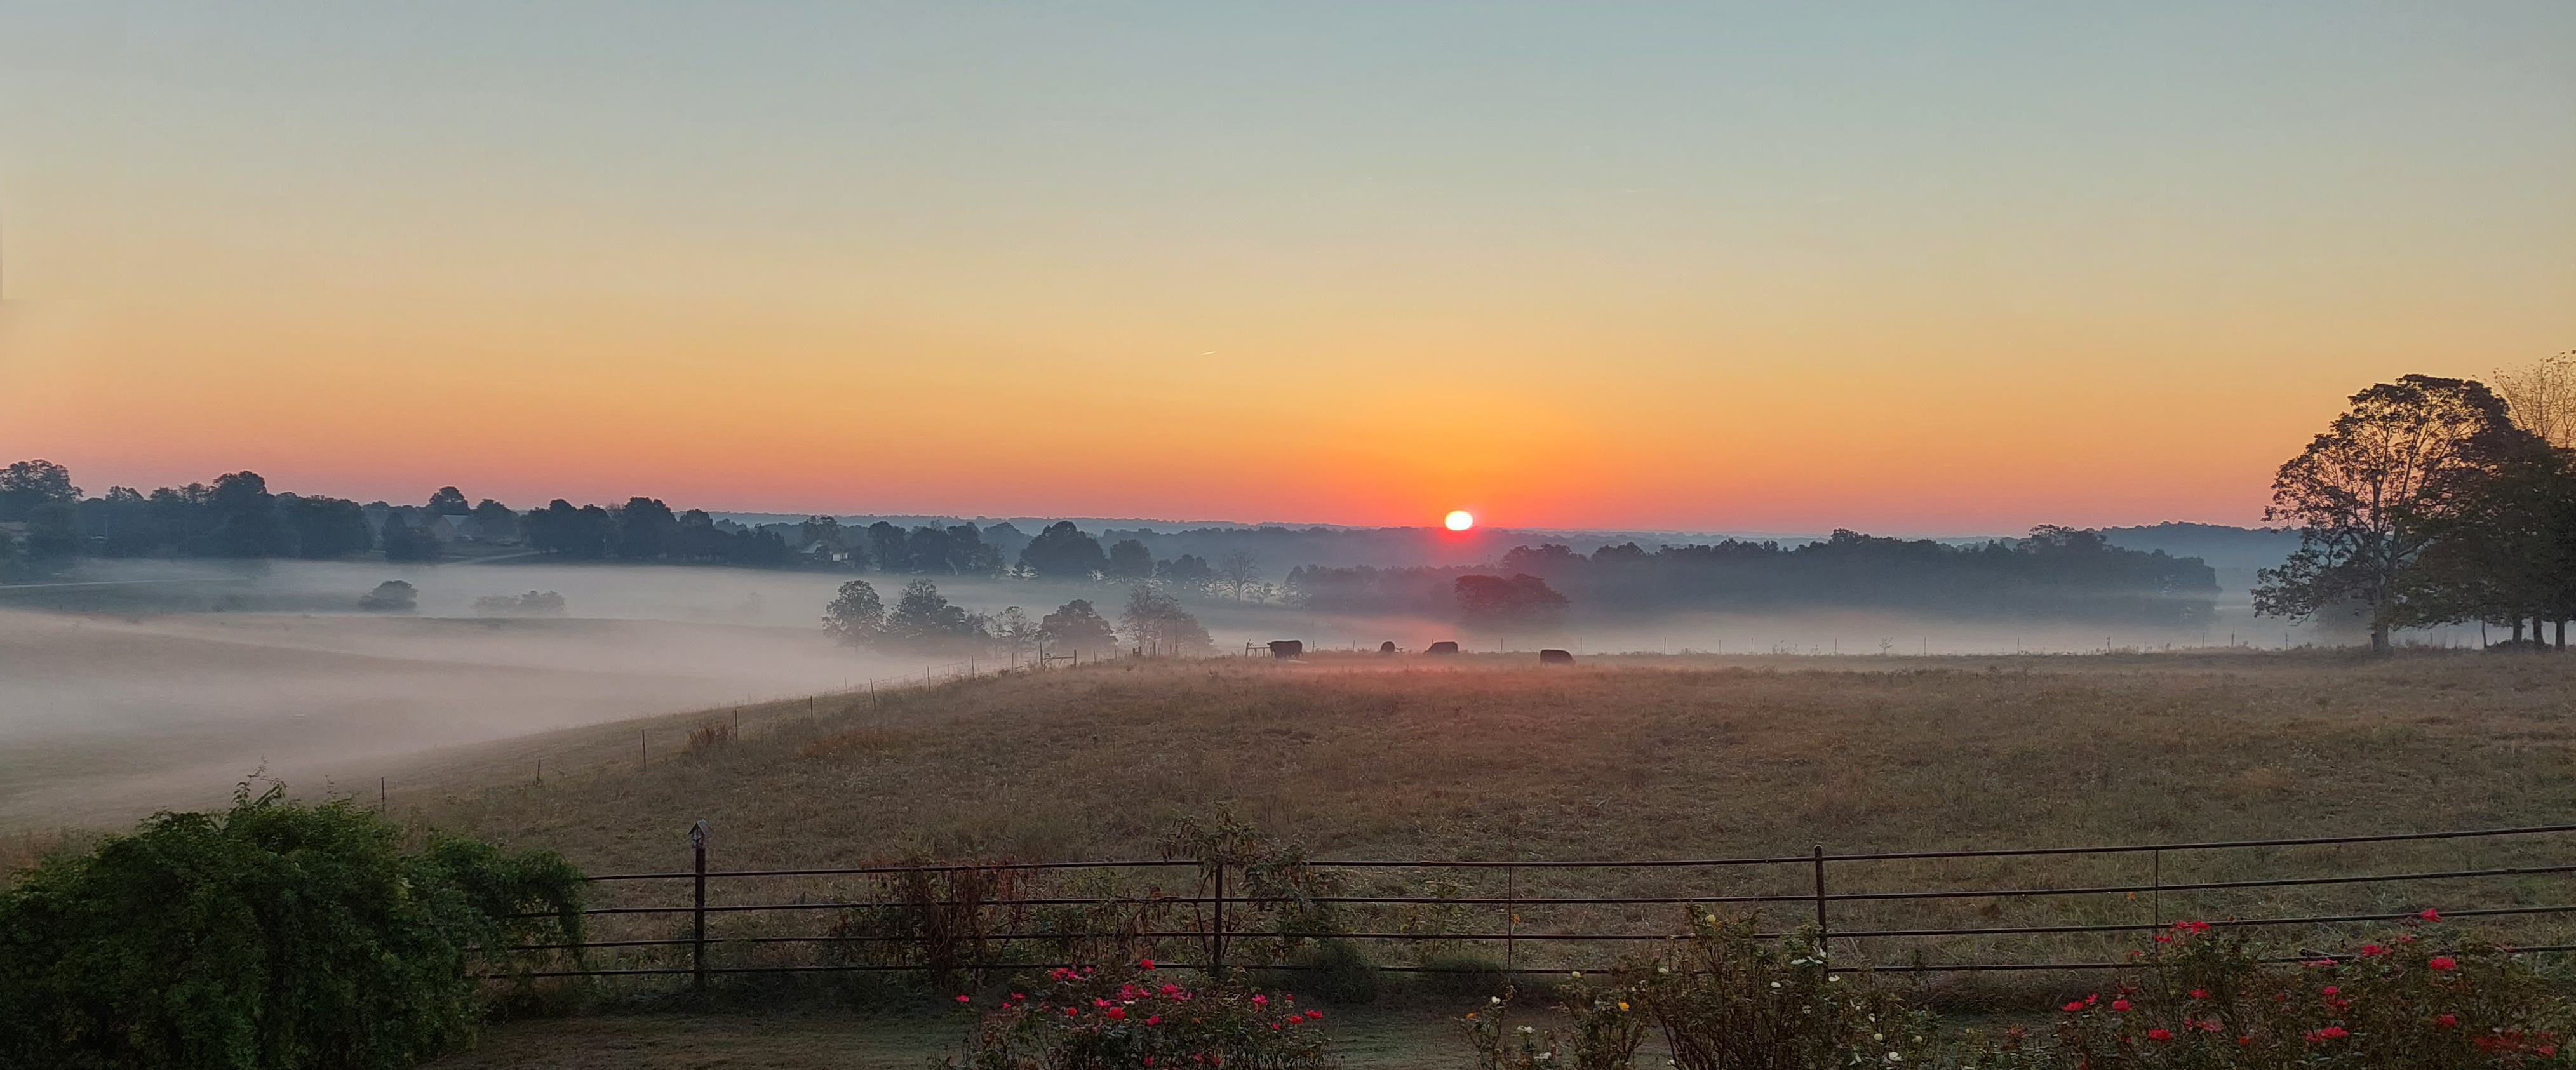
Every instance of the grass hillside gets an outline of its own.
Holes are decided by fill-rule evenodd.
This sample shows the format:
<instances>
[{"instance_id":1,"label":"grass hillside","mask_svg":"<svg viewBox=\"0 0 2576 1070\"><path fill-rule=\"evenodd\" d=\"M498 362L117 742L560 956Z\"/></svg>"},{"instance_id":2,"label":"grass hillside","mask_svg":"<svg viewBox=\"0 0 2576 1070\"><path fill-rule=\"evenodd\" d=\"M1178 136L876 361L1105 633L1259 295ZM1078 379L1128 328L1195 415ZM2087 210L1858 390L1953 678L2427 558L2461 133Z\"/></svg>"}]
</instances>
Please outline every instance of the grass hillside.
<instances>
[{"instance_id":1,"label":"grass hillside","mask_svg":"<svg viewBox=\"0 0 2576 1070\"><path fill-rule=\"evenodd\" d=\"M2365 661L2325 655L2234 654L2022 659L1594 659L1574 669L1472 657L1448 667L1360 658L1270 662L1129 663L977 679L869 696L777 704L556 733L465 753L424 769L394 799L434 822L561 850L594 870L665 869L682 856L688 823L708 819L726 865L803 866L881 859L910 848L1036 860L1142 855L1166 819L1230 804L1247 819L1328 855L1457 858L1651 857L1831 850L2029 845L2368 832L2556 820L2575 813L2576 665L2557 658L2462 654ZM711 719L741 725L731 746L685 748L686 730ZM652 764L639 770L638 724L651 728Z\"/></svg>"},{"instance_id":2,"label":"grass hillside","mask_svg":"<svg viewBox=\"0 0 2576 1070\"><path fill-rule=\"evenodd\" d=\"M1148 857L1169 820L1224 808L1323 857L1520 860L1797 854L1820 842L1833 851L2035 846L2348 834L2556 822L2576 814L2570 663L2549 656L2457 655L2385 659L2237 653L2022 659L1598 659L1546 670L1520 660L1132 663L968 680L886 695L745 708L652 723L653 764L640 770L636 725L556 733L425 769L394 803L432 823L564 852L593 872L685 869L690 822L710 821L715 869L815 867L890 860L915 850L948 857L1045 860ZM2563 862L2564 836L2228 853L1849 864L1835 869L1836 890L2091 884L2212 879ZM2022 900L1965 899L1837 905L1837 929L2066 924L2570 901L2560 876L2432 883ZM1362 871L1352 887L1375 894L1659 895L1804 894L1810 875L1796 865L1757 870ZM1862 954L1952 961L2117 955L2132 936L2053 936L1872 944ZM1523 909L1520 931L1672 931L1676 907L1644 905ZM720 884L719 902L867 896L866 885L809 878ZM828 918L725 915L719 935L805 934ZM1524 945L1519 962L1585 965L1619 949ZM611 902L667 901L676 888L602 885ZM733 743L685 747L691 725L738 725ZM1452 933L1499 929L1499 911L1451 917ZM1352 912L1355 930L1419 923L1420 917ZM776 943L732 961L804 961ZM619 936L668 935L633 921ZM1376 952L1386 965L1411 952L1391 945Z\"/></svg>"}]
</instances>

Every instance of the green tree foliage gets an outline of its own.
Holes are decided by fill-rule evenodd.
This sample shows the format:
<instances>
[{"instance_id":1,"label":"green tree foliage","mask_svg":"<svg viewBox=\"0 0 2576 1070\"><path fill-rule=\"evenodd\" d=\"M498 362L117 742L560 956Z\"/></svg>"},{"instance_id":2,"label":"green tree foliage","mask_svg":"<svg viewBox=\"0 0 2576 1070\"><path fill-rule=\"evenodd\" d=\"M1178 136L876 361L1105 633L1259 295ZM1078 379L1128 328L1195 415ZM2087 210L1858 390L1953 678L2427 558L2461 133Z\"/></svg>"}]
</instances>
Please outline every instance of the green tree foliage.
<instances>
[{"instance_id":1,"label":"green tree foliage","mask_svg":"<svg viewBox=\"0 0 2576 1070\"><path fill-rule=\"evenodd\" d=\"M1115 648L1116 640L1109 622L1098 613L1090 601L1075 598L1042 617L1040 627L1042 638L1049 648L1057 651L1107 653Z\"/></svg>"},{"instance_id":2,"label":"green tree foliage","mask_svg":"<svg viewBox=\"0 0 2576 1070\"><path fill-rule=\"evenodd\" d=\"M881 638L885 629L885 610L881 598L872 585L864 581L853 580L841 583L835 598L827 605L822 619L825 630L844 645L871 645Z\"/></svg>"},{"instance_id":3,"label":"green tree foliage","mask_svg":"<svg viewBox=\"0 0 2576 1070\"><path fill-rule=\"evenodd\" d=\"M2350 408L2277 471L2266 519L2291 522L2301 531L2301 547L2282 566L2260 572L2253 602L2258 613L2303 620L2354 606L2368 621L2374 650L2387 650L2391 628L2444 617L2442 598L2418 598L2426 589L2412 573L2438 534L2505 465L2544 448L2536 437L2512 424L2504 401L2476 381L2410 375L2353 394Z\"/></svg>"},{"instance_id":4,"label":"green tree foliage","mask_svg":"<svg viewBox=\"0 0 2576 1070\"><path fill-rule=\"evenodd\" d=\"M1096 538L1082 532L1070 521L1060 521L1045 528L1021 553L1020 562L1041 576L1050 578L1081 579L1106 570L1109 563Z\"/></svg>"},{"instance_id":5,"label":"green tree foliage","mask_svg":"<svg viewBox=\"0 0 2576 1070\"><path fill-rule=\"evenodd\" d=\"M1107 554L1105 572L1108 578L1120 580L1146 580L1154 577L1155 565L1151 552L1137 539L1125 539L1112 544Z\"/></svg>"},{"instance_id":6,"label":"green tree foliage","mask_svg":"<svg viewBox=\"0 0 2576 1070\"><path fill-rule=\"evenodd\" d=\"M0 470L0 521L24 521L36 507L51 503L70 503L78 500L81 489L71 483L71 474L65 466L47 460L37 459L15 462Z\"/></svg>"},{"instance_id":7,"label":"green tree foliage","mask_svg":"<svg viewBox=\"0 0 2576 1070\"><path fill-rule=\"evenodd\" d=\"M1140 584L1132 589L1121 621L1130 644L1149 655L1168 656L1197 656L1212 652L1214 647L1206 629L1172 594L1149 585Z\"/></svg>"},{"instance_id":8,"label":"green tree foliage","mask_svg":"<svg viewBox=\"0 0 2576 1070\"><path fill-rule=\"evenodd\" d=\"M193 1070L364 1070L408 1067L470 1038L483 1014L486 989L475 975L527 971L540 960L502 949L525 943L579 943L582 881L574 867L550 852L505 852L485 844L433 835L423 850L406 851L401 828L344 799L313 806L287 800L279 787L254 796L245 784L228 812L157 814L132 835L108 837L87 853L57 853L0 895L0 1065L35 1068L187 1068Z\"/></svg>"}]
</instances>

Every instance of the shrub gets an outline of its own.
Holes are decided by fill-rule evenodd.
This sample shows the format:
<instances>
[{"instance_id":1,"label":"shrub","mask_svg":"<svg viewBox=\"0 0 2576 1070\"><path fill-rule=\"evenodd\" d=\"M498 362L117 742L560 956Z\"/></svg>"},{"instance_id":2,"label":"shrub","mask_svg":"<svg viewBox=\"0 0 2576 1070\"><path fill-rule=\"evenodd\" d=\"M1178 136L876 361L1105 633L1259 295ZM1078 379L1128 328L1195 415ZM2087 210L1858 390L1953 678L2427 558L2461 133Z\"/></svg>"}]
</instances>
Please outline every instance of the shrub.
<instances>
[{"instance_id":1,"label":"shrub","mask_svg":"<svg viewBox=\"0 0 2576 1070\"><path fill-rule=\"evenodd\" d=\"M1328 1003L1344 1006L1364 1005L1374 1002L1378 995L1377 971L1365 952L1355 941L1341 938L1327 938L1315 942L1291 958L1292 964L1299 966L1300 984Z\"/></svg>"},{"instance_id":2,"label":"shrub","mask_svg":"<svg viewBox=\"0 0 2576 1070\"><path fill-rule=\"evenodd\" d=\"M982 1019L968 1040L962 1058L946 1060L946 1066L978 1070L1130 1070L1161 1067L1254 1070L1306 1070L1336 1065L1318 1025L1324 1014L1297 1006L1295 997L1237 985L1213 985L1195 989L1159 978L1148 959L1138 968L1113 971L1054 969L1029 995L1014 994Z\"/></svg>"},{"instance_id":3,"label":"shrub","mask_svg":"<svg viewBox=\"0 0 2576 1070\"><path fill-rule=\"evenodd\" d=\"M1511 990L1490 998L1486 1009L1466 1015L1460 1022L1475 1051L1479 1070L1628 1070L1643 1039L1649 1015L1635 1002L1643 990L1625 982L1599 988L1585 983L1579 973L1557 988L1563 1002L1555 1008L1567 1018L1570 1028L1511 1027L1506 1020L1516 994Z\"/></svg>"},{"instance_id":4,"label":"shrub","mask_svg":"<svg viewBox=\"0 0 2576 1070\"><path fill-rule=\"evenodd\" d=\"M498 988L475 981L477 973L524 973L549 957L500 950L526 942L579 943L580 877L570 865L549 852L506 853L487 845L435 836L420 852L406 852L398 828L344 799L312 806L286 800L280 787L253 798L246 783L225 814L162 813L131 835L106 837L85 853L57 852L0 895L0 1066L361 1070L409 1066L470 1036Z\"/></svg>"},{"instance_id":5,"label":"shrub","mask_svg":"<svg viewBox=\"0 0 2576 1070\"><path fill-rule=\"evenodd\" d=\"M2280 963L2277 953L2236 932L2213 933L2208 922L2182 922L2159 936L2154 970L2062 1007L2054 1031L2056 1063L2104 1070L2327 1065L2354 1068L2432 1068L2567 1065L2576 1058L2568 1049L2570 1007L2548 982L2497 945L2475 941L2427 941L2415 929L2363 945L2346 955Z\"/></svg>"},{"instance_id":6,"label":"shrub","mask_svg":"<svg viewBox=\"0 0 2576 1070\"><path fill-rule=\"evenodd\" d=\"M684 753L697 754L729 747L739 739L738 727L732 720L720 719L709 719L692 728L686 738Z\"/></svg>"},{"instance_id":7,"label":"shrub","mask_svg":"<svg viewBox=\"0 0 2576 1070\"><path fill-rule=\"evenodd\" d=\"M1677 951L1639 973L1637 996L1668 1042L1678 1070L1727 1070L1864 1065L1924 1064L1935 1030L1930 1014L1910 1005L1904 994L1862 972L1830 970L1811 930L1773 944L1757 939L1752 917L1724 918L1711 914L1691 918L1692 938Z\"/></svg>"}]
</instances>

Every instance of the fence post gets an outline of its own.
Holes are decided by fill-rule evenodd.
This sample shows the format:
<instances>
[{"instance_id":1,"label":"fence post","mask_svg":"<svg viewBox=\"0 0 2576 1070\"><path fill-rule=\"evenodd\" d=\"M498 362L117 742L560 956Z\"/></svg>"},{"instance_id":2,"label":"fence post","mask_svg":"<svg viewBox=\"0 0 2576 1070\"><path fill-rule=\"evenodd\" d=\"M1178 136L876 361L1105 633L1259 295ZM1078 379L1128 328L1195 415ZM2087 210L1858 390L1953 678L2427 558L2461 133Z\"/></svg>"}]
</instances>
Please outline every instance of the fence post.
<instances>
[{"instance_id":1,"label":"fence post","mask_svg":"<svg viewBox=\"0 0 2576 1070\"><path fill-rule=\"evenodd\" d=\"M1515 964L1514 947L1517 918L1516 895L1516 867L1506 867L1506 914L1505 923L1506 961L1506 982L1513 975Z\"/></svg>"},{"instance_id":2,"label":"fence post","mask_svg":"<svg viewBox=\"0 0 2576 1070\"><path fill-rule=\"evenodd\" d=\"M706 892L708 823L702 819L694 824L689 835L693 850L694 888L693 900L692 983L694 992L703 994L706 986L707 968L705 959L706 939Z\"/></svg>"},{"instance_id":3,"label":"fence post","mask_svg":"<svg viewBox=\"0 0 2576 1070\"><path fill-rule=\"evenodd\" d=\"M1825 852L1820 843L1813 847L1813 898L1815 913L1815 921L1818 932L1817 953L1820 962L1829 966L1829 957L1826 870Z\"/></svg>"}]
</instances>

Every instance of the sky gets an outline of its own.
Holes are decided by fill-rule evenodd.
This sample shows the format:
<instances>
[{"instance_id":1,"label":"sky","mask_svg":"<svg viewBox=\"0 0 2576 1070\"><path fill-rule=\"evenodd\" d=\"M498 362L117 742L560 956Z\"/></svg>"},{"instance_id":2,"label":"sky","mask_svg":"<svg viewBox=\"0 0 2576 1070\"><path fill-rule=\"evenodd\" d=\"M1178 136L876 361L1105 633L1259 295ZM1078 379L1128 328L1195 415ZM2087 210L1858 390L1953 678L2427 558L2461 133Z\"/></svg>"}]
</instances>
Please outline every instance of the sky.
<instances>
[{"instance_id":1,"label":"sky","mask_svg":"<svg viewBox=\"0 0 2576 1070\"><path fill-rule=\"evenodd\" d=\"M129 3L0 1L0 459L50 457L93 493L256 469L280 489L407 502L447 483L518 506L651 495L705 509L1434 524L1453 507L1510 527L1998 534L2036 523L2258 522L2271 472L2365 385L2409 372L2480 376L2576 347L2576 3L2532 2L1599 4Z\"/></svg>"}]
</instances>

